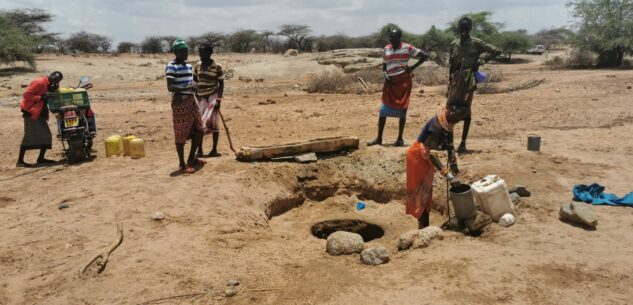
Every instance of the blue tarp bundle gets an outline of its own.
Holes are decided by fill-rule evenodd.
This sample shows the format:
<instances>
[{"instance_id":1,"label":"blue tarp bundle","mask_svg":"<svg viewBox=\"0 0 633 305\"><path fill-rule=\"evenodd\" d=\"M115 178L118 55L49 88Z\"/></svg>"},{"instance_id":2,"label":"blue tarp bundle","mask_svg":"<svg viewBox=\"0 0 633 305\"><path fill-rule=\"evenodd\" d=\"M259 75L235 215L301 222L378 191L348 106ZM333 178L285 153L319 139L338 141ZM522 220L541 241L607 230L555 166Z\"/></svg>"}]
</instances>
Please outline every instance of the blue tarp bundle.
<instances>
[{"instance_id":1,"label":"blue tarp bundle","mask_svg":"<svg viewBox=\"0 0 633 305\"><path fill-rule=\"evenodd\" d=\"M597 205L625 206L633 207L633 192L626 195L620 198L613 194L609 193L604 193L605 187L595 183L590 185L576 185L573 189L574 200L592 204Z\"/></svg>"}]
</instances>

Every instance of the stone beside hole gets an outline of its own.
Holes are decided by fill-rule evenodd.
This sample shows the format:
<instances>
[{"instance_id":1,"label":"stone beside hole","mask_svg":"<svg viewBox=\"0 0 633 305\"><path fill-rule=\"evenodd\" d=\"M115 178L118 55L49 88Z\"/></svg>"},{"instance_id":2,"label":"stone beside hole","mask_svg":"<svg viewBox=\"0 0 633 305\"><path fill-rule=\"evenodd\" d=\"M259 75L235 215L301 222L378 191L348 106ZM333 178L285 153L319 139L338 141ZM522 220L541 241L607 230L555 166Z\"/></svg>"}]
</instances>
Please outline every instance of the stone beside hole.
<instances>
[{"instance_id":1,"label":"stone beside hole","mask_svg":"<svg viewBox=\"0 0 633 305\"><path fill-rule=\"evenodd\" d=\"M312 226L311 231L314 236L321 239L327 239L330 234L339 231L343 231L355 233L361 235L365 243L366 242L380 238L384 235L384 231L380 226L356 219L341 219L339 220L330 220L317 223Z\"/></svg>"}]
</instances>

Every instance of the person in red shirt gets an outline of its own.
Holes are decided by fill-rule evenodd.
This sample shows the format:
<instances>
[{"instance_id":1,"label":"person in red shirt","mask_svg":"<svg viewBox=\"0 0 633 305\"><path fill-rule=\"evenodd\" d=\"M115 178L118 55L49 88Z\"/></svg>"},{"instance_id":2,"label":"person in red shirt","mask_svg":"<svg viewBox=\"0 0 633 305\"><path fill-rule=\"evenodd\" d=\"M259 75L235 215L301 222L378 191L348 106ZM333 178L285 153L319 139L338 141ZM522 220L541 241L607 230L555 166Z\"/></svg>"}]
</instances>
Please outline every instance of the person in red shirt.
<instances>
[{"instance_id":1,"label":"person in red shirt","mask_svg":"<svg viewBox=\"0 0 633 305\"><path fill-rule=\"evenodd\" d=\"M56 163L56 161L50 160L45 158L46 149L52 149L52 137L50 129L47 122L49 117L48 109L45 98L46 93L56 91L59 87L59 82L64 78L61 72L56 71L47 76L41 76L33 80L27 88L23 95L23 99L20 104L20 109L23 114L24 126L24 136L21 145L18 160L16 164L17 167L28 167L33 165L24 162L24 157L27 150L39 149L40 151L37 163L39 165Z\"/></svg>"}]
</instances>

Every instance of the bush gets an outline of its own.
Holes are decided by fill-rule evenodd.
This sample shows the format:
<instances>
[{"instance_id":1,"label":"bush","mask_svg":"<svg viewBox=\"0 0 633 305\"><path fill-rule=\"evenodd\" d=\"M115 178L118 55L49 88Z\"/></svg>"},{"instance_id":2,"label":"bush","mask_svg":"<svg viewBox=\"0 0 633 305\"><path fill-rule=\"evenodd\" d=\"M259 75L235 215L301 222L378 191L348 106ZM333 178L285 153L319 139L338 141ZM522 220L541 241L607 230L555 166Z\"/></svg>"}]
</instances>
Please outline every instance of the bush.
<instances>
[{"instance_id":1,"label":"bush","mask_svg":"<svg viewBox=\"0 0 633 305\"><path fill-rule=\"evenodd\" d=\"M561 68L565 66L565 60L560 56L554 56L553 58L546 61L545 64L545 65L557 68Z\"/></svg>"},{"instance_id":2,"label":"bush","mask_svg":"<svg viewBox=\"0 0 633 305\"><path fill-rule=\"evenodd\" d=\"M379 69L363 69L353 74L356 78L358 77L362 78L365 83L370 84L383 84L384 82L384 76L383 72Z\"/></svg>"},{"instance_id":3,"label":"bush","mask_svg":"<svg viewBox=\"0 0 633 305\"><path fill-rule=\"evenodd\" d=\"M340 72L333 72L325 71L327 72L322 72L315 75L310 79L307 90L308 93L348 93L350 88L354 82L354 78L350 75L346 75Z\"/></svg>"},{"instance_id":4,"label":"bush","mask_svg":"<svg viewBox=\"0 0 633 305\"><path fill-rule=\"evenodd\" d=\"M421 85L430 86L448 85L448 69L443 67L423 66L419 68L413 73L416 75L415 82Z\"/></svg>"},{"instance_id":5,"label":"bush","mask_svg":"<svg viewBox=\"0 0 633 305\"><path fill-rule=\"evenodd\" d=\"M575 50L567 60L566 66L570 68L587 68L595 66L596 56L593 52L585 51Z\"/></svg>"}]
</instances>

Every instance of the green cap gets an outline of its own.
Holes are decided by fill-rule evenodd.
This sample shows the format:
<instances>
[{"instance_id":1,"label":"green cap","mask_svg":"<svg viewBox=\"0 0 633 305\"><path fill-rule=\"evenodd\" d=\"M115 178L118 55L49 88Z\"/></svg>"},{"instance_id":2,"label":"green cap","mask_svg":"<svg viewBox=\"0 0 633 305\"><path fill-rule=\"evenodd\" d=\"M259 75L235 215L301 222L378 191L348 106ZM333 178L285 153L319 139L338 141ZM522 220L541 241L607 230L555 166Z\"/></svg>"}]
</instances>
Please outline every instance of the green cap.
<instances>
[{"instance_id":1,"label":"green cap","mask_svg":"<svg viewBox=\"0 0 633 305\"><path fill-rule=\"evenodd\" d=\"M187 44L184 40L180 39L176 39L172 44L172 51L180 50L183 49L187 49L189 48Z\"/></svg>"}]
</instances>

